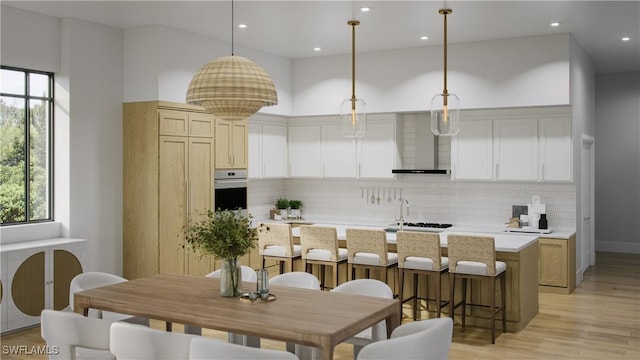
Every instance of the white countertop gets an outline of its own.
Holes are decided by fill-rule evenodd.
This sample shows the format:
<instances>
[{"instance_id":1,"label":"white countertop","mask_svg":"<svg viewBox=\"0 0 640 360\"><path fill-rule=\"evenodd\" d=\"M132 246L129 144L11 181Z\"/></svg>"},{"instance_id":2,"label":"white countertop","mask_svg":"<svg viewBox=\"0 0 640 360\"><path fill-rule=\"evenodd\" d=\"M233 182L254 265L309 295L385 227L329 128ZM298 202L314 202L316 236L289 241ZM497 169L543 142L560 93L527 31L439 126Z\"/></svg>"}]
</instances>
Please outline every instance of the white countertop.
<instances>
[{"instance_id":1,"label":"white countertop","mask_svg":"<svg viewBox=\"0 0 640 360\"><path fill-rule=\"evenodd\" d=\"M441 246L447 247L447 236L450 234L458 234L484 236L490 235L494 237L496 251L507 252L518 252L527 247L535 243L539 236L536 234L519 234L499 232L498 233L492 232L478 231L478 229L472 230L462 230L452 226L445 231L439 232L440 238ZM338 239L342 240L346 240L346 229L349 228L375 229L382 230L385 226L350 225L342 224L320 223L314 223L314 226L322 226L335 227L337 231ZM396 236L395 232L387 232L387 243L396 243ZM299 236L299 228L292 228L293 236Z\"/></svg>"}]
</instances>

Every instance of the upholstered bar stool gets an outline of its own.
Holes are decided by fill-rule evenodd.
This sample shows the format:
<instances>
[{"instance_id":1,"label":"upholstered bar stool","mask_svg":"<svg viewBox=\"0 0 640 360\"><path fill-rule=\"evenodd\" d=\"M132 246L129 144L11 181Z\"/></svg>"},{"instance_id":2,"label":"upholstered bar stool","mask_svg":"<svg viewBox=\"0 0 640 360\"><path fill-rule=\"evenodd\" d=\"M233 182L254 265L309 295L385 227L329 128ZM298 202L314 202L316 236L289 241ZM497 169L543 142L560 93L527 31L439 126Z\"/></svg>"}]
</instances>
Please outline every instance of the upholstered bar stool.
<instances>
[{"instance_id":1,"label":"upholstered bar stool","mask_svg":"<svg viewBox=\"0 0 640 360\"><path fill-rule=\"evenodd\" d=\"M396 233L397 241L398 264L399 280L399 297L402 302L413 299L413 318L417 321L418 303L418 275L425 275L427 287L427 298L425 299L428 311L428 304L429 300L433 300L436 306L436 312L438 319L441 315L441 309L449 303L441 300L442 284L442 275L448 272L448 257L441 257L440 235L436 233L420 232L399 231ZM404 290L404 274L413 275L413 296L405 301L403 296ZM435 298L429 299L429 288L428 281L429 277L435 277Z\"/></svg>"},{"instance_id":2,"label":"upholstered bar stool","mask_svg":"<svg viewBox=\"0 0 640 360\"><path fill-rule=\"evenodd\" d=\"M346 263L348 259L348 250L344 248L339 248L338 244L337 231L335 227L329 227L302 225L300 228L300 244L302 248L302 256L303 266L306 272L311 272L311 267L315 264L320 265L320 276L321 288L325 290L325 269L328 265L332 267L332 280L333 278L332 289L339 285L339 268L340 264Z\"/></svg>"},{"instance_id":3,"label":"upholstered bar stool","mask_svg":"<svg viewBox=\"0 0 640 360\"><path fill-rule=\"evenodd\" d=\"M475 306L489 307L491 314L491 330L492 344L495 344L495 316L498 311L502 312L502 330L506 333L506 263L496 260L494 237L489 237L451 234L447 236L449 265L450 291L450 298L449 309L451 318L454 319L454 309L462 305L462 327L465 328L466 305ZM466 297L467 279L488 281L490 304L488 305L466 303ZM457 278L462 279L462 301L455 305L455 282ZM499 279L500 283L501 305L496 307L496 297L495 284Z\"/></svg>"},{"instance_id":4,"label":"upholstered bar stool","mask_svg":"<svg viewBox=\"0 0 640 360\"><path fill-rule=\"evenodd\" d=\"M367 279L370 275L370 270L380 270L381 274L381 280L387 284L387 269L397 267L399 254L387 251L386 233L382 230L372 229L347 229L346 231L346 238L348 254L349 276L349 280L355 279L356 268L361 268L365 270Z\"/></svg>"},{"instance_id":5,"label":"upholstered bar stool","mask_svg":"<svg viewBox=\"0 0 640 360\"><path fill-rule=\"evenodd\" d=\"M269 223L262 223L259 225L258 238L259 253L262 257L262 269L265 265L266 259L271 259L279 261L279 272L281 275L284 271L284 263L289 262L291 272L294 268L294 260L301 259L301 245L294 245L291 228L291 224Z\"/></svg>"}]
</instances>

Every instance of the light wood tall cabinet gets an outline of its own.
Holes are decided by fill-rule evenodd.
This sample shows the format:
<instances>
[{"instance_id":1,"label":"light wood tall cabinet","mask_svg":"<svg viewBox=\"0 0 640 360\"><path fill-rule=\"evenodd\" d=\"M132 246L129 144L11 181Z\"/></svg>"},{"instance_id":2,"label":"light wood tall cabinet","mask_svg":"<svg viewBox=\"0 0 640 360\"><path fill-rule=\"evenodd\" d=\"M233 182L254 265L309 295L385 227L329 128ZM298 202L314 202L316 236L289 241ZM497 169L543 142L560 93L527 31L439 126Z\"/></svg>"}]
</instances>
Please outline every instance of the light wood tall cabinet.
<instances>
[{"instance_id":1,"label":"light wood tall cabinet","mask_svg":"<svg viewBox=\"0 0 640 360\"><path fill-rule=\"evenodd\" d=\"M213 173L214 169L214 117L199 107L176 103L155 101L147 102L126 103L123 108L124 166L123 273L126 278L131 279L162 273L185 273L197 275L204 275L214 270L214 259L210 257L203 258L182 247L184 241L183 230L190 219L197 221L201 211L212 208L214 203Z\"/></svg>"},{"instance_id":2,"label":"light wood tall cabinet","mask_svg":"<svg viewBox=\"0 0 640 360\"><path fill-rule=\"evenodd\" d=\"M216 119L215 122L215 169L246 169L248 165L248 120L236 121L231 121Z\"/></svg>"}]
</instances>

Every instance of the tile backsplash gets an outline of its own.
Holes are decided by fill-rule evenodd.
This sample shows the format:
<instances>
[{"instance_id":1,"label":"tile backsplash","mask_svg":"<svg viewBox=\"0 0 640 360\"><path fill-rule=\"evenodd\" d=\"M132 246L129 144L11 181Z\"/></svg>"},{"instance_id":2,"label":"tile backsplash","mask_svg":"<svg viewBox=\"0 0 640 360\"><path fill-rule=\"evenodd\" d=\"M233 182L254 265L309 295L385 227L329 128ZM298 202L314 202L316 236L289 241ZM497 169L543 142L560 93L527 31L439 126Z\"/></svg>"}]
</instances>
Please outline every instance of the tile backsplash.
<instances>
[{"instance_id":1,"label":"tile backsplash","mask_svg":"<svg viewBox=\"0 0 640 360\"><path fill-rule=\"evenodd\" d=\"M304 204L302 216L311 219L336 220L347 219L354 222L363 224L380 223L390 223L399 216L400 206L399 195L402 188L402 197L410 202L409 221L426 221L464 225L501 226L507 221L511 214L512 205L525 205L530 202L533 195L540 195L541 203L546 204L549 226L561 229L575 229L576 191L573 183L478 182L463 182L451 181L448 175L403 175L395 180L354 180L303 179L251 180L249 187L249 209L256 220L267 219L271 206L279 196L302 200ZM379 189L381 198L390 188L392 201L388 203L386 195L378 204L372 204L366 201L367 189L373 190L377 199Z\"/></svg>"}]
</instances>

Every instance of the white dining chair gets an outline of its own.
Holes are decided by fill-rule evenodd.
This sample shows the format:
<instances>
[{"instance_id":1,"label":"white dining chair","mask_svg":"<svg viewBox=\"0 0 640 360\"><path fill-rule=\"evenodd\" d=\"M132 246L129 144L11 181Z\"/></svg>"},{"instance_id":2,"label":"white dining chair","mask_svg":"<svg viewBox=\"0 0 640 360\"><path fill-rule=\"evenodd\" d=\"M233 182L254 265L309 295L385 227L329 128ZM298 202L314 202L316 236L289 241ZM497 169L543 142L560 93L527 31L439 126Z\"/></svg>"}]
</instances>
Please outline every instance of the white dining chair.
<instances>
[{"instance_id":1,"label":"white dining chair","mask_svg":"<svg viewBox=\"0 0 640 360\"><path fill-rule=\"evenodd\" d=\"M73 311L74 303L74 294L78 292L104 286L126 282L129 280L119 276L104 272L85 272L75 276L71 281L69 291L69 305L71 310ZM129 315L99 310L89 310L89 317L100 318L113 321L123 321L148 326L150 321L146 318L136 317Z\"/></svg>"},{"instance_id":2,"label":"white dining chair","mask_svg":"<svg viewBox=\"0 0 640 360\"><path fill-rule=\"evenodd\" d=\"M49 350L49 360L90 359L115 359L114 355L109 351L110 347L110 327L113 321L86 317L73 312L52 310L45 309L41 313L41 336L45 341Z\"/></svg>"},{"instance_id":3,"label":"white dining chair","mask_svg":"<svg viewBox=\"0 0 640 360\"><path fill-rule=\"evenodd\" d=\"M393 299L393 291L387 284L381 281L373 279L358 279L346 282L331 290L333 292L377 297ZM353 344L353 358L356 359L360 350L366 345L373 342L387 339L386 325L385 321L381 321L373 326L357 334L353 337L346 340L345 342Z\"/></svg>"},{"instance_id":4,"label":"white dining chair","mask_svg":"<svg viewBox=\"0 0 640 360\"><path fill-rule=\"evenodd\" d=\"M191 340L199 336L194 335L162 331L139 325L120 322L116 322L111 325L110 334L110 350L115 356L119 360L174 359L188 359L189 357Z\"/></svg>"},{"instance_id":5,"label":"white dining chair","mask_svg":"<svg viewBox=\"0 0 640 360\"><path fill-rule=\"evenodd\" d=\"M202 360L206 359L211 360L228 360L239 359L246 360L250 359L273 360L298 360L297 356L288 352L278 350L254 348L242 346L208 338L196 338L191 341L190 348L190 359L196 360L197 359Z\"/></svg>"},{"instance_id":6,"label":"white dining chair","mask_svg":"<svg viewBox=\"0 0 640 360\"><path fill-rule=\"evenodd\" d=\"M317 290L321 290L320 282L315 275L305 272L288 272L276 276L269 280L269 285L275 285ZM286 345L287 351L294 353L301 359L314 359L319 357L319 352L312 347L287 342Z\"/></svg>"},{"instance_id":7,"label":"white dining chair","mask_svg":"<svg viewBox=\"0 0 640 360\"><path fill-rule=\"evenodd\" d=\"M252 282L256 282L257 280L257 275L256 271L252 268L248 266L242 265L241 267L241 271L242 281ZM219 278L221 273L221 269L218 269L206 275L206 277L214 277Z\"/></svg>"},{"instance_id":8,"label":"white dining chair","mask_svg":"<svg viewBox=\"0 0 640 360\"><path fill-rule=\"evenodd\" d=\"M389 359L402 360L424 359L429 360L444 360L448 359L448 355L452 340L453 323L452 318L436 318L408 323L400 326L393 331L390 339L372 343L363 347L356 358L359 360L385 360Z\"/></svg>"}]
</instances>

